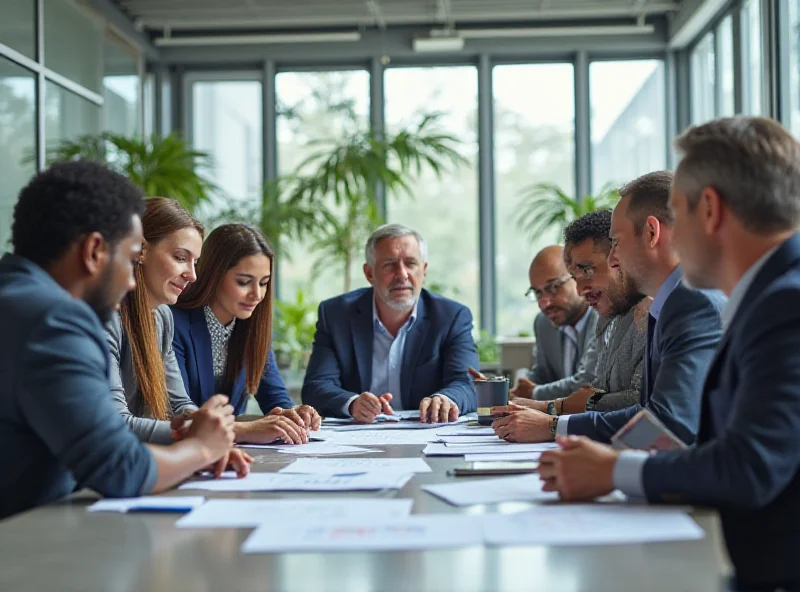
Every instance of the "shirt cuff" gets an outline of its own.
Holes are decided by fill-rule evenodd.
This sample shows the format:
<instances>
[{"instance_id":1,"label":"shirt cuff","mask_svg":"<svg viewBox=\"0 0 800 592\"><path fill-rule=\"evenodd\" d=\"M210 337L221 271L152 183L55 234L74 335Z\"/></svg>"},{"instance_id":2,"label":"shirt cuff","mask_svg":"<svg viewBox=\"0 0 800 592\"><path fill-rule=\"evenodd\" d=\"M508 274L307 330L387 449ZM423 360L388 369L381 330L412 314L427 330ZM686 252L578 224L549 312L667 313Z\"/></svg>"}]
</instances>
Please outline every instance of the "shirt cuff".
<instances>
[{"instance_id":1,"label":"shirt cuff","mask_svg":"<svg viewBox=\"0 0 800 592\"><path fill-rule=\"evenodd\" d=\"M571 416L559 416L558 422L556 426L556 436L568 436L569 432L568 431L568 423Z\"/></svg>"},{"instance_id":2,"label":"shirt cuff","mask_svg":"<svg viewBox=\"0 0 800 592\"><path fill-rule=\"evenodd\" d=\"M643 472L645 463L650 455L648 451L627 450L621 452L618 457L613 472L613 480L614 486L628 496L642 498L646 497L643 482Z\"/></svg>"},{"instance_id":3,"label":"shirt cuff","mask_svg":"<svg viewBox=\"0 0 800 592\"><path fill-rule=\"evenodd\" d=\"M353 401L354 401L361 395L355 395L348 399L346 403L343 407L341 412L342 412L343 417L348 418L353 417L350 413L349 408Z\"/></svg>"}]
</instances>

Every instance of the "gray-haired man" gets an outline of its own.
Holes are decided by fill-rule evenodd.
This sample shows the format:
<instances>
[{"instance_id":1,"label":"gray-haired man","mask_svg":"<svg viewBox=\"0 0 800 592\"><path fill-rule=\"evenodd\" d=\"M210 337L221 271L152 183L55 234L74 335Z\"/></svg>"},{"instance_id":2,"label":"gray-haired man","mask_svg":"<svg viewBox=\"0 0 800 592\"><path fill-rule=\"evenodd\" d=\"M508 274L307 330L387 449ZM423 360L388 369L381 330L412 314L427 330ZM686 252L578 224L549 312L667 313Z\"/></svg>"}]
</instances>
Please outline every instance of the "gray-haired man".
<instances>
[{"instance_id":1,"label":"gray-haired man","mask_svg":"<svg viewBox=\"0 0 800 592\"><path fill-rule=\"evenodd\" d=\"M392 224L379 227L366 242L364 272L372 287L356 290L320 303L314 344L302 391L303 402L314 407L324 416L351 417L362 423L371 423L379 414L402 410L419 409L421 421L455 421L460 414L475 411L475 396L467 370L478 365L477 351L471 334L473 322L471 312L464 306L421 288L427 271L427 245L419 233L402 225Z\"/></svg>"}]
</instances>

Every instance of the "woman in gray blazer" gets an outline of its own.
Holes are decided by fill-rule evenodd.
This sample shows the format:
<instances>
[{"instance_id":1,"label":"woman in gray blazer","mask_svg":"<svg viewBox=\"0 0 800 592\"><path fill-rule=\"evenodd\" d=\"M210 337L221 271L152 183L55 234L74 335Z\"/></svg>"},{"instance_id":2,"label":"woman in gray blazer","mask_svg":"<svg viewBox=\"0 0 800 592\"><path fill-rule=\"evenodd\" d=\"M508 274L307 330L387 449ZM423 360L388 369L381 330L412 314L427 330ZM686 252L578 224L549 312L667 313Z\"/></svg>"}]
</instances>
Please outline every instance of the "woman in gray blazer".
<instances>
[{"instance_id":1,"label":"woman in gray blazer","mask_svg":"<svg viewBox=\"0 0 800 592\"><path fill-rule=\"evenodd\" d=\"M135 273L137 285L126 297L106 328L111 361L110 380L115 406L130 428L142 441L165 444L173 442L170 418L198 409L186 392L172 346L174 331L173 318L168 305L174 304L185 287L196 279L195 264L201 251L205 228L174 200L165 198L150 198L142 221L145 240Z\"/></svg>"}]
</instances>

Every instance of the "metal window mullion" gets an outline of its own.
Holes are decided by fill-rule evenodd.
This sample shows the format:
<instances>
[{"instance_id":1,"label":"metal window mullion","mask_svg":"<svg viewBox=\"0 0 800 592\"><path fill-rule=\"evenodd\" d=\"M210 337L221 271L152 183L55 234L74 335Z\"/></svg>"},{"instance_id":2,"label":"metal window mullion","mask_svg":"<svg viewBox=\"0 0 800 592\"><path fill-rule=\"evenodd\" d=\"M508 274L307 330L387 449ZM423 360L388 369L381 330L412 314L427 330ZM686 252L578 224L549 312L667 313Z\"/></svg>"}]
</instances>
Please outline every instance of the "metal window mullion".
<instances>
[{"instance_id":1,"label":"metal window mullion","mask_svg":"<svg viewBox=\"0 0 800 592\"><path fill-rule=\"evenodd\" d=\"M495 229L495 207L494 154L494 118L492 64L488 54L480 54L478 62L478 181L479 186L478 203L478 218L480 294L480 328L494 335L496 331L496 304L495 293L496 289L495 252L496 248Z\"/></svg>"},{"instance_id":2,"label":"metal window mullion","mask_svg":"<svg viewBox=\"0 0 800 592\"><path fill-rule=\"evenodd\" d=\"M37 0L36 5L36 25L35 30L37 51L36 52L37 64L36 75L36 154L37 170L42 171L46 166L46 143L45 120L45 89L46 83L43 66L44 56L44 0Z\"/></svg>"},{"instance_id":3,"label":"metal window mullion","mask_svg":"<svg viewBox=\"0 0 800 592\"><path fill-rule=\"evenodd\" d=\"M577 198L580 199L592 191L591 172L591 139L589 61L587 52L581 51L576 54L574 66L575 120L575 178Z\"/></svg>"},{"instance_id":4,"label":"metal window mullion","mask_svg":"<svg viewBox=\"0 0 800 592\"><path fill-rule=\"evenodd\" d=\"M370 119L370 128L373 134L381 138L385 131L385 97L384 74L385 68L380 57L374 56L371 61L370 68L370 101L369 105ZM386 221L388 218L388 207L386 189L384 183L379 183L376 189L376 196L378 213L382 220Z\"/></svg>"},{"instance_id":5,"label":"metal window mullion","mask_svg":"<svg viewBox=\"0 0 800 592\"><path fill-rule=\"evenodd\" d=\"M731 11L732 24L733 74L734 113L739 114L743 112L745 103L744 99L745 77L743 73L746 69L745 65L747 62L743 53L748 44L742 43L742 6L737 3Z\"/></svg>"},{"instance_id":6,"label":"metal window mullion","mask_svg":"<svg viewBox=\"0 0 800 592\"><path fill-rule=\"evenodd\" d=\"M791 87L791 55L793 33L790 21L789 0L775 0L764 3L762 19L765 15L767 23L765 45L767 49L768 67L767 71L770 79L769 90L770 114L788 127L791 125L791 92L799 92Z\"/></svg>"}]
</instances>

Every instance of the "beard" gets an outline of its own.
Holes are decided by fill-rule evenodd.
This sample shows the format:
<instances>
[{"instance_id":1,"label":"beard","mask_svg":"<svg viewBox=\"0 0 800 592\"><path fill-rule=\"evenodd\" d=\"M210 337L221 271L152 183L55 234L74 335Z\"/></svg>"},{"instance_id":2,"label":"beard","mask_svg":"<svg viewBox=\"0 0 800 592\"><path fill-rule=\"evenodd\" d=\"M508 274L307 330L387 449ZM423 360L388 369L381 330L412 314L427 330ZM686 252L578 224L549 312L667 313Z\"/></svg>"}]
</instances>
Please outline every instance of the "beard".
<instances>
[{"instance_id":1,"label":"beard","mask_svg":"<svg viewBox=\"0 0 800 592\"><path fill-rule=\"evenodd\" d=\"M645 295L641 293L633 278L626 273L622 272L617 280L611 283L606 290L606 295L609 300L610 304L609 316L612 317L625 315L635 306L644 299Z\"/></svg>"},{"instance_id":2,"label":"beard","mask_svg":"<svg viewBox=\"0 0 800 592\"><path fill-rule=\"evenodd\" d=\"M111 294L111 288L112 270L110 264L100 278L96 287L85 295L83 299L95 313L103 325L107 324L110 320L118 302L113 302L113 298Z\"/></svg>"},{"instance_id":3,"label":"beard","mask_svg":"<svg viewBox=\"0 0 800 592\"><path fill-rule=\"evenodd\" d=\"M393 310L400 312L406 312L412 310L418 297L418 294L410 283L397 282L390 284L389 288L376 290L378 296L383 303ZM412 292L410 296L401 300L392 298L392 290L399 288L410 288Z\"/></svg>"}]
</instances>

